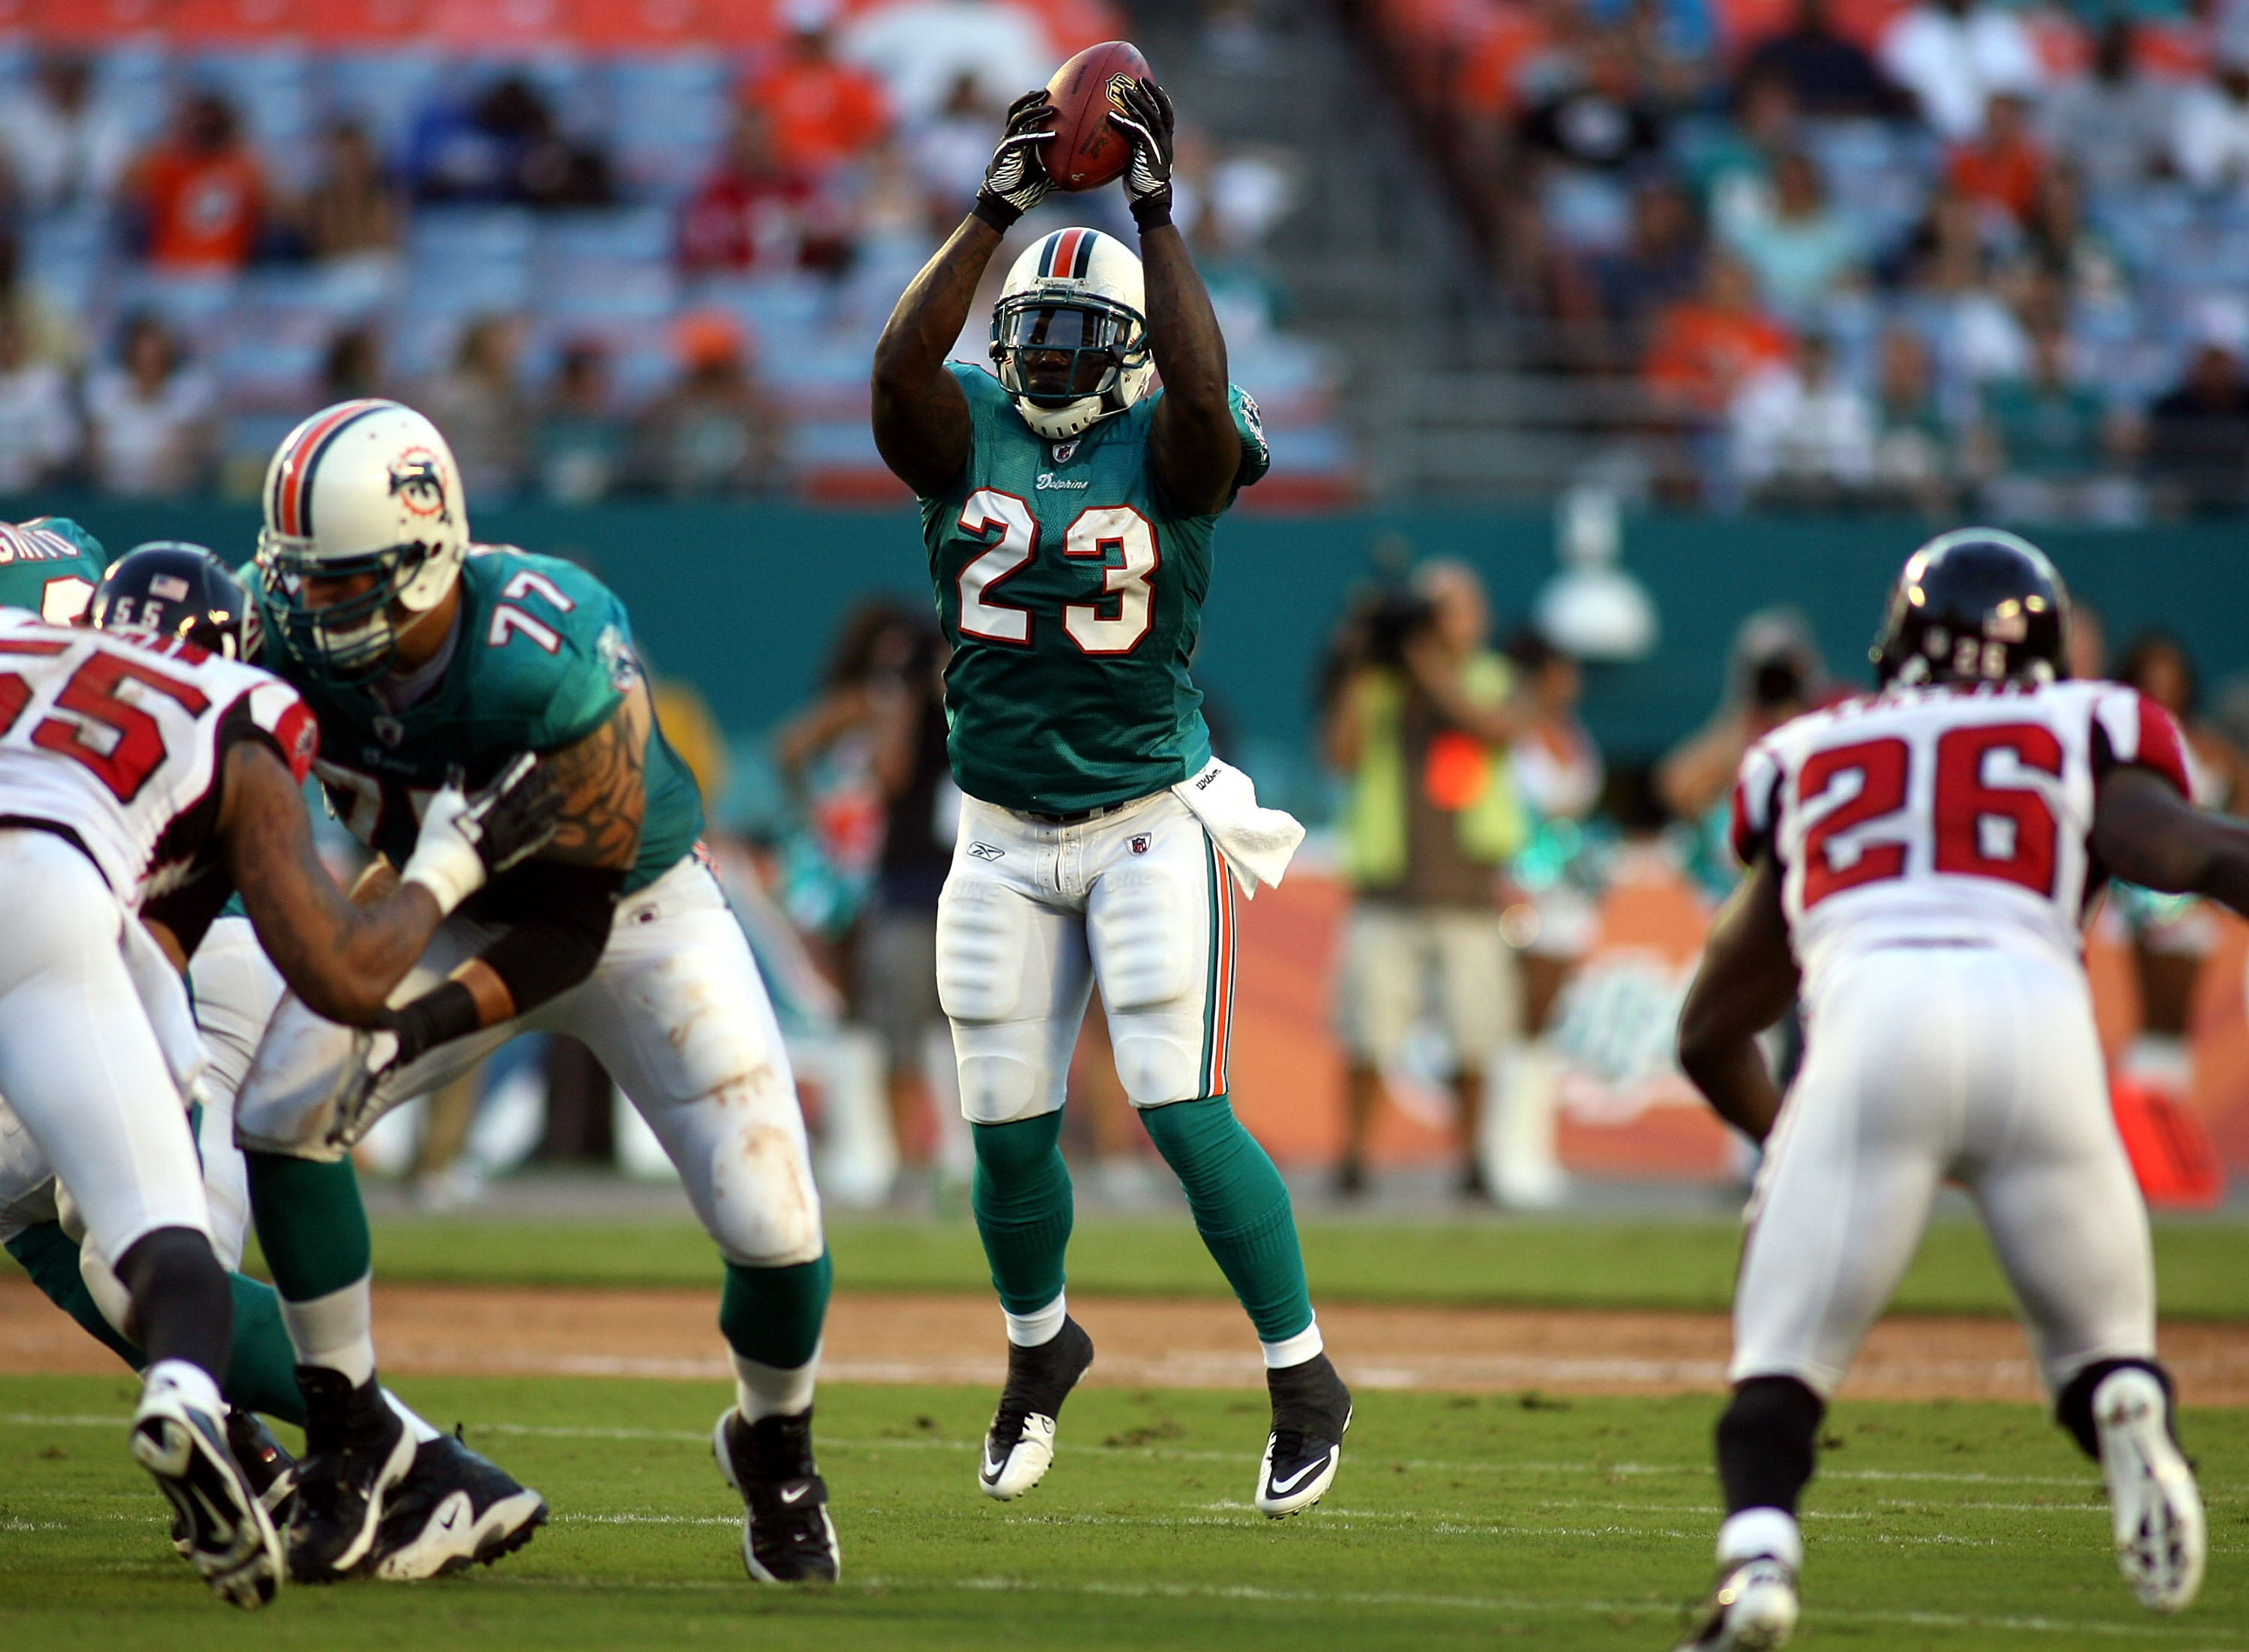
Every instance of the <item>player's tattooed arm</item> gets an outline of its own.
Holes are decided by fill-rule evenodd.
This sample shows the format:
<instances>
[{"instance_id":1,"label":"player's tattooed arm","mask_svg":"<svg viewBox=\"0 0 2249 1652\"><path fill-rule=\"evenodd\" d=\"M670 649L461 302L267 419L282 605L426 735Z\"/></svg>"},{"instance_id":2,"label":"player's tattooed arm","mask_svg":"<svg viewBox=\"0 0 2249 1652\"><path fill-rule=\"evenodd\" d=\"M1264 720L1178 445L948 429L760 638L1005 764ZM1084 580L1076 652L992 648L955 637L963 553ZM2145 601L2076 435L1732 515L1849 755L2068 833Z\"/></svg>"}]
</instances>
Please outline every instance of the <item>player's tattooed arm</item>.
<instances>
[{"instance_id":1,"label":"player's tattooed arm","mask_svg":"<svg viewBox=\"0 0 2249 1652\"><path fill-rule=\"evenodd\" d=\"M652 703L645 682L636 682L607 722L581 740L547 754L544 760L562 799L556 834L537 859L583 866L629 870L637 858L646 803L645 771L648 745L654 723Z\"/></svg>"},{"instance_id":2,"label":"player's tattooed arm","mask_svg":"<svg viewBox=\"0 0 2249 1652\"><path fill-rule=\"evenodd\" d=\"M966 322L980 283L1002 238L997 230L973 216L964 221L904 291L875 347L871 380L872 428L877 449L888 467L921 497L941 494L967 462L971 444L970 417L966 395L944 363Z\"/></svg>"},{"instance_id":3,"label":"player's tattooed arm","mask_svg":"<svg viewBox=\"0 0 2249 1652\"><path fill-rule=\"evenodd\" d=\"M1713 923L1702 961L1681 1011L1677 1046L1680 1066L1722 1117L1760 1143L1769 1134L1781 1106L1782 1096L1755 1038L1780 1018L1796 999L1799 979L1780 898L1781 870L1769 852L1763 854Z\"/></svg>"},{"instance_id":4,"label":"player's tattooed arm","mask_svg":"<svg viewBox=\"0 0 2249 1652\"><path fill-rule=\"evenodd\" d=\"M240 894L261 945L289 985L310 1009L327 1018L357 1025L375 1025L389 996L427 946L443 916L435 896L421 884L392 882L389 891L361 905L345 897L315 853L299 786L284 763L264 745L245 739L230 747L226 758L225 787L218 826L228 873Z\"/></svg>"},{"instance_id":5,"label":"player's tattooed arm","mask_svg":"<svg viewBox=\"0 0 2249 1652\"><path fill-rule=\"evenodd\" d=\"M1228 398L1228 367L1226 344L1206 289L1178 229L1166 223L1141 231L1150 345L1165 388L1151 426L1151 463L1156 480L1173 508L1186 514L1207 514L1224 507L1242 463L1240 441Z\"/></svg>"},{"instance_id":6,"label":"player's tattooed arm","mask_svg":"<svg viewBox=\"0 0 2249 1652\"><path fill-rule=\"evenodd\" d=\"M2090 844L2101 866L2114 875L2161 892L2202 894L2249 916L2249 829L2237 819L2195 808L2169 781L2144 766L2125 765L2114 768L2101 780Z\"/></svg>"}]
</instances>

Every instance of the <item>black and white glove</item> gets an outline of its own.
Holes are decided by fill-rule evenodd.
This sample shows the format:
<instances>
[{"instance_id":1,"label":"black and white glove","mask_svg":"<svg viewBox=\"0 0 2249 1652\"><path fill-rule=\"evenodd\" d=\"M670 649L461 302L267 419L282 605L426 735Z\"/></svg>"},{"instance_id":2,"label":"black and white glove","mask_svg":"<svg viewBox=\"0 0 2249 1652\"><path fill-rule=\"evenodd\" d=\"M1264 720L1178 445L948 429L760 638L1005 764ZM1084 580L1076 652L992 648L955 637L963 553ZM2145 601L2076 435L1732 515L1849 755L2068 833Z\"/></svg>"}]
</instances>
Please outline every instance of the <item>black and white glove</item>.
<instances>
[{"instance_id":1,"label":"black and white glove","mask_svg":"<svg viewBox=\"0 0 2249 1652\"><path fill-rule=\"evenodd\" d=\"M379 1094L389 1081L435 1047L479 1030L480 1014L473 995L461 981L449 980L398 1009L384 1011L379 1025L355 1030L352 1052L332 1092L328 1144L346 1148L354 1147L376 1121L402 1097L396 1085L389 1097Z\"/></svg>"},{"instance_id":2,"label":"black and white glove","mask_svg":"<svg viewBox=\"0 0 2249 1652\"><path fill-rule=\"evenodd\" d=\"M1109 122L1127 134L1132 145L1132 157L1123 180L1131 213L1144 231L1172 222L1175 117L1172 103L1160 86L1151 79L1121 81L1111 81L1111 100L1123 106L1108 115Z\"/></svg>"},{"instance_id":3,"label":"black and white glove","mask_svg":"<svg viewBox=\"0 0 2249 1652\"><path fill-rule=\"evenodd\" d=\"M1055 112L1044 88L1021 96L1008 107L1003 136L995 149L975 201L974 215L1004 235L1026 212L1039 204L1053 185L1044 160L1043 145L1051 139Z\"/></svg>"},{"instance_id":4,"label":"black and white glove","mask_svg":"<svg viewBox=\"0 0 2249 1652\"><path fill-rule=\"evenodd\" d=\"M471 795L464 793L457 768L425 808L416 847L401 872L402 879L423 884L448 915L489 879L545 847L557 829L562 796L547 768L531 753L522 753L506 765L491 784Z\"/></svg>"}]
</instances>

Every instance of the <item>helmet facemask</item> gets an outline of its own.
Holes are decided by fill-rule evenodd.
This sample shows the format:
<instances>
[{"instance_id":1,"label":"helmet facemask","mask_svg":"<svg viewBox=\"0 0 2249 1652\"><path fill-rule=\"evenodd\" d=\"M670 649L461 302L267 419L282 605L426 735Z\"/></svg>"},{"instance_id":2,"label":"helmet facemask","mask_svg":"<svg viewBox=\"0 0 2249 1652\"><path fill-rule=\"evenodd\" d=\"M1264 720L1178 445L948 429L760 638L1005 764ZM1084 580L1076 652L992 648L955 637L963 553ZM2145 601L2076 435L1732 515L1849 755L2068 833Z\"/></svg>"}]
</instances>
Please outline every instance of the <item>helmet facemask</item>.
<instances>
[{"instance_id":1,"label":"helmet facemask","mask_svg":"<svg viewBox=\"0 0 2249 1652\"><path fill-rule=\"evenodd\" d=\"M435 604L410 600L432 561L433 547L413 542L352 557L320 557L310 540L288 538L268 531L261 536L257 559L262 597L272 611L272 630L285 648L322 680L342 686L360 686L381 675L392 663L401 630L394 615L394 604L417 616ZM329 604L313 605L306 596L311 579L346 579L365 574L375 576L368 589Z\"/></svg>"},{"instance_id":2,"label":"helmet facemask","mask_svg":"<svg viewBox=\"0 0 2249 1652\"><path fill-rule=\"evenodd\" d=\"M999 379L1034 430L1050 440L1066 439L1132 404L1146 380L1150 358L1145 321L1138 312L1123 305L1081 291L1065 295L1033 290L1005 295L994 308L990 349Z\"/></svg>"}]
</instances>

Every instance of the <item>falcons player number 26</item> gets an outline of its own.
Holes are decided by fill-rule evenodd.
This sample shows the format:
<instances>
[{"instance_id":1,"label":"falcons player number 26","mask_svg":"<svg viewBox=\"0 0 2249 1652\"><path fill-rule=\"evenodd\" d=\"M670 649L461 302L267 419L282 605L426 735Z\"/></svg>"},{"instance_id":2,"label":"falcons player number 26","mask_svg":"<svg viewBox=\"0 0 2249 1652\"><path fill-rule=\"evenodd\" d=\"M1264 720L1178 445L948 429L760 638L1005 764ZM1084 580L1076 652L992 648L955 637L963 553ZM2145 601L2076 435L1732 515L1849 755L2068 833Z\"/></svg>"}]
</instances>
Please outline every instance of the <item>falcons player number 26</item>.
<instances>
[{"instance_id":1,"label":"falcons player number 26","mask_svg":"<svg viewBox=\"0 0 2249 1652\"><path fill-rule=\"evenodd\" d=\"M2014 882L2045 898L2054 895L2057 827L2046 799L2032 786L1994 784L1988 775L1996 754L2009 754L2019 770L2060 778L2064 757L2057 737L2042 726L2028 723L1955 728L1938 739L1932 794L1934 870L1940 874L1991 877ZM1833 894L1903 875L1909 850L1904 841L1860 840L1855 858L1838 859L1835 838L1903 813L1910 793L1910 752L1903 739L1882 738L1816 752L1805 760L1799 773L1798 801L1806 818L1803 907L1807 910ZM1837 799L1821 812L1819 805L1830 797Z\"/></svg>"},{"instance_id":2,"label":"falcons player number 26","mask_svg":"<svg viewBox=\"0 0 2249 1652\"><path fill-rule=\"evenodd\" d=\"M48 715L31 726L29 737L34 746L73 758L92 771L123 803L131 803L167 757L163 733L155 716L120 695L124 683L131 681L174 699L192 715L200 716L209 709L209 698L199 688L119 655L97 651L75 671L54 697L54 709L72 716ZM10 737L36 690L22 675L0 670L0 740ZM52 657L67 650L69 642L44 639L0 639L0 655ZM95 731L106 731L106 742Z\"/></svg>"}]
</instances>

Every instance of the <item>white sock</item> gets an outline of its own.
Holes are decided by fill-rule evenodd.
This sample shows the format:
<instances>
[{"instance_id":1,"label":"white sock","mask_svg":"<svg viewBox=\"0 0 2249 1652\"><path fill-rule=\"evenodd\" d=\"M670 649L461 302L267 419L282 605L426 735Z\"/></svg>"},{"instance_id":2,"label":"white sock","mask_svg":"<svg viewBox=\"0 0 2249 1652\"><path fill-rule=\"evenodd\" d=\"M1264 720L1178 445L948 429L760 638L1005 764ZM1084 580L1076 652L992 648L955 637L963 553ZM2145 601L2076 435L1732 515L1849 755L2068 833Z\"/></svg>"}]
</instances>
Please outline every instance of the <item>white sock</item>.
<instances>
[{"instance_id":1,"label":"white sock","mask_svg":"<svg viewBox=\"0 0 2249 1652\"><path fill-rule=\"evenodd\" d=\"M384 1388L379 1391L390 1408L404 1424L409 1437L417 1445L441 1437L441 1432L418 1416L394 1394Z\"/></svg>"},{"instance_id":2,"label":"white sock","mask_svg":"<svg viewBox=\"0 0 2249 1652\"><path fill-rule=\"evenodd\" d=\"M331 1293L303 1302L281 1301L282 1315L299 1363L326 1368L343 1373L356 1389L372 1378L376 1366L371 1333L371 1274Z\"/></svg>"},{"instance_id":3,"label":"white sock","mask_svg":"<svg viewBox=\"0 0 2249 1652\"><path fill-rule=\"evenodd\" d=\"M1057 1336L1067 1317L1066 1292L1058 1292L1056 1298L1045 1306L1028 1315L1019 1315L1003 1309L1008 1340L1013 1346L1029 1347L1041 1346Z\"/></svg>"},{"instance_id":4,"label":"white sock","mask_svg":"<svg viewBox=\"0 0 2249 1652\"><path fill-rule=\"evenodd\" d=\"M1729 1567L1755 1558L1770 1556L1781 1561L1792 1571L1800 1571L1804 1553L1798 1519L1785 1511L1772 1507L1756 1507L1733 1513L1723 1525L1717 1540L1716 1553L1719 1565Z\"/></svg>"},{"instance_id":5,"label":"white sock","mask_svg":"<svg viewBox=\"0 0 2249 1652\"><path fill-rule=\"evenodd\" d=\"M169 1392L175 1394L193 1409L214 1419L224 1420L228 1408L213 1375L192 1362L176 1358L160 1361L148 1368L144 1379L144 1397Z\"/></svg>"},{"instance_id":6,"label":"white sock","mask_svg":"<svg viewBox=\"0 0 2249 1652\"><path fill-rule=\"evenodd\" d=\"M813 1404L821 1352L817 1345L810 1359L799 1367L788 1368L772 1367L729 1351L735 1374L738 1409L745 1422L753 1423L769 1416L800 1416Z\"/></svg>"},{"instance_id":7,"label":"white sock","mask_svg":"<svg viewBox=\"0 0 2249 1652\"><path fill-rule=\"evenodd\" d=\"M1300 1364L1324 1353L1324 1340L1315 1316L1304 1330L1290 1337L1276 1341L1260 1342L1268 1371Z\"/></svg>"}]
</instances>

